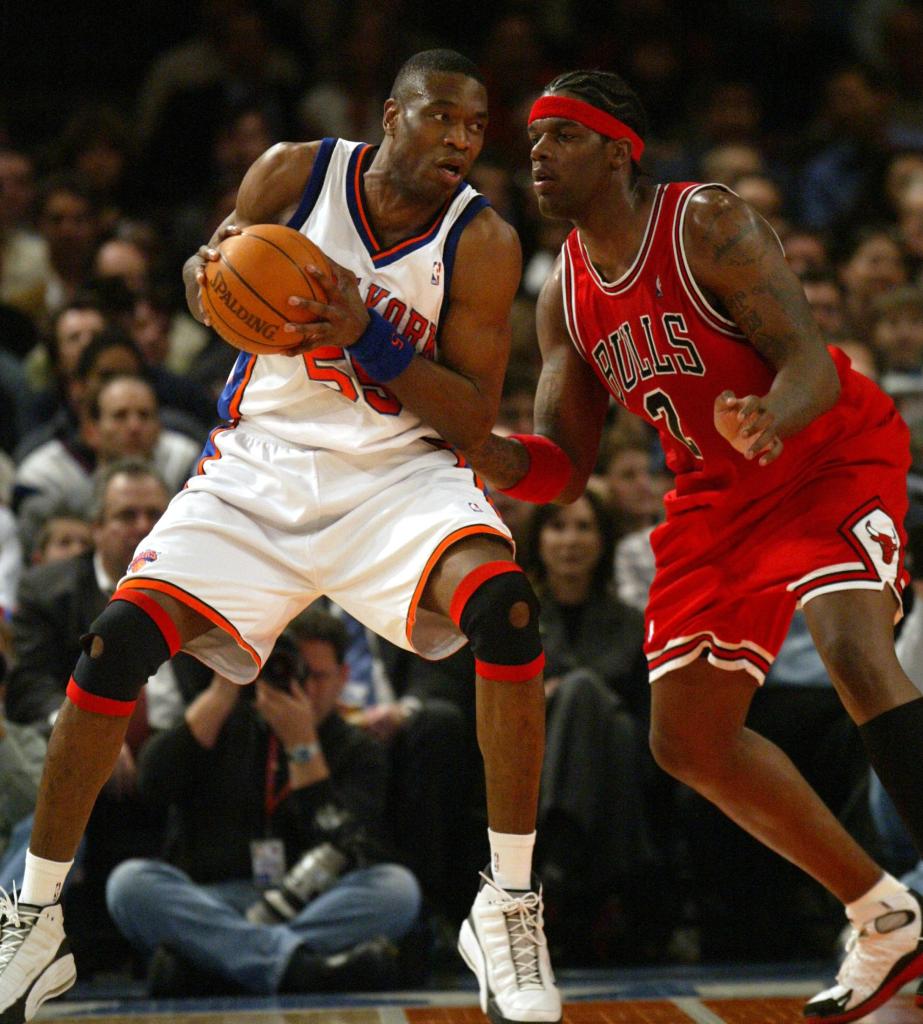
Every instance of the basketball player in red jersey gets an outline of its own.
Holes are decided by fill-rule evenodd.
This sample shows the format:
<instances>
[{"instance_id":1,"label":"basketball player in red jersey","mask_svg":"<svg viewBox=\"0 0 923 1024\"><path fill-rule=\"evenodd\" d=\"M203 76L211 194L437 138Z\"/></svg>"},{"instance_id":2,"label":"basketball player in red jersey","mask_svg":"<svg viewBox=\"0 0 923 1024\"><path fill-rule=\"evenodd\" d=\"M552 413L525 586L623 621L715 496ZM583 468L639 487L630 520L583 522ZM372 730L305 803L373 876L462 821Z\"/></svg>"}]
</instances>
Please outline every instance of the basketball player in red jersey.
<instances>
[{"instance_id":1,"label":"basketball player in red jersey","mask_svg":"<svg viewBox=\"0 0 923 1024\"><path fill-rule=\"evenodd\" d=\"M854 937L835 984L806 1003L805 1016L835 1022L858 1020L923 971L920 898L882 870L848 835L782 752L743 724L756 686L761 685L799 602L842 702L859 726L872 763L923 851L923 792L918 780L923 748L923 700L896 662L892 629L901 607L909 434L889 398L824 345L803 293L772 230L750 207L721 185L651 184L638 172L647 120L636 95L615 74L577 71L556 77L530 112L532 176L541 213L575 225L538 300L538 330L544 365L534 406L537 435L492 438L469 458L493 485L524 500L570 502L581 494L594 464L610 397L657 427L675 482L663 524L652 534L657 570L647 609L646 649L652 685L651 745L658 764L721 807L736 823L814 877L844 902Z\"/></svg>"}]
</instances>

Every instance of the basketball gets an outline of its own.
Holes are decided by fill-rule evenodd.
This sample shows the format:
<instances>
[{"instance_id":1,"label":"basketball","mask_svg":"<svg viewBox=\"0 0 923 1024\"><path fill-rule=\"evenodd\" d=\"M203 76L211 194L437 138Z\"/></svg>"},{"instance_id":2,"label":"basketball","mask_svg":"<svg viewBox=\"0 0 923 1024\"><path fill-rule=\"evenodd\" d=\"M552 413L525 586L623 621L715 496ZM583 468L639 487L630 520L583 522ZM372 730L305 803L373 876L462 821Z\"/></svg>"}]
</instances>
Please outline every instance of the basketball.
<instances>
[{"instance_id":1,"label":"basketball","mask_svg":"<svg viewBox=\"0 0 923 1024\"><path fill-rule=\"evenodd\" d=\"M240 233L223 239L217 247L220 259L207 261L205 268L205 283L201 290L202 306L214 330L228 343L241 350L258 354L274 353L297 344L298 337L282 330L286 322L309 322L316 318L311 312L288 305L289 296L301 296L323 302L326 297L316 281L308 274L306 267L311 264L327 272L329 266L324 254L305 236L291 228L275 224L260 224L246 227Z\"/></svg>"}]
</instances>

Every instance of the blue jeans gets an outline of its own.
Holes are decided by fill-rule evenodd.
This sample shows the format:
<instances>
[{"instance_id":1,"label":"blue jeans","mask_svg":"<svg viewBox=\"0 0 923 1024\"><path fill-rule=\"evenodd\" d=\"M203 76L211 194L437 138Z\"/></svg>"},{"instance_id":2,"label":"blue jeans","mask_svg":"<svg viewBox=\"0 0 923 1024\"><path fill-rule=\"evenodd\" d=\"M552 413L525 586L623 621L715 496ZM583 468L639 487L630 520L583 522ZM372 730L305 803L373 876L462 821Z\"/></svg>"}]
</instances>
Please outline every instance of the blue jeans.
<instances>
[{"instance_id":1,"label":"blue jeans","mask_svg":"<svg viewBox=\"0 0 923 1024\"><path fill-rule=\"evenodd\" d=\"M131 945L149 955L162 944L204 969L232 980L253 993L272 994L278 991L293 951L302 944L321 956L342 951L381 934L395 941L407 934L417 920L421 903L420 887L412 873L397 864L382 864L344 874L334 887L308 903L296 917L281 925L250 924L243 914L259 897L263 889L246 879L199 885L181 870L159 860L132 859L119 864L108 878L106 895L109 913Z\"/></svg>"}]
</instances>

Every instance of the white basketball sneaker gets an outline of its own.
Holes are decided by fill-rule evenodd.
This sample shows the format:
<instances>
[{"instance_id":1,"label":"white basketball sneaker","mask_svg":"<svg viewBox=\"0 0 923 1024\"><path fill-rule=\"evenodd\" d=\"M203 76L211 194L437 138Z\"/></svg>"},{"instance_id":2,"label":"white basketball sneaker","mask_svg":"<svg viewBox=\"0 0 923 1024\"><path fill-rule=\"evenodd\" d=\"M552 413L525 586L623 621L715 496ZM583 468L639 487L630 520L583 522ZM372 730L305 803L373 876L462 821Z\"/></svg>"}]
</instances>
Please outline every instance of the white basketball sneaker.
<instances>
[{"instance_id":1,"label":"white basketball sneaker","mask_svg":"<svg viewBox=\"0 0 923 1024\"><path fill-rule=\"evenodd\" d=\"M560 993L556 987L543 928L541 891L507 891L499 887L487 874L482 872L480 888L468 917L461 926L458 943L459 953L478 978L481 1008L494 1024L558 1024L562 1019L562 1005Z\"/></svg>"},{"instance_id":2,"label":"white basketball sneaker","mask_svg":"<svg viewBox=\"0 0 923 1024\"><path fill-rule=\"evenodd\" d=\"M59 904L43 907L19 903L14 889L12 896L0 888L0 1024L21 1024L32 1019L43 1003L69 989L76 980L75 962L63 929L63 912Z\"/></svg>"},{"instance_id":3,"label":"white basketball sneaker","mask_svg":"<svg viewBox=\"0 0 923 1024\"><path fill-rule=\"evenodd\" d=\"M919 897L912 890L886 901L880 901L873 916L863 922L854 922L847 944L847 953L838 973L835 985L812 998L805 1006L803 1012L807 1018L832 1024L846 1024L870 1013L886 1001L906 983L923 974L923 942L921 938L921 909Z\"/></svg>"}]
</instances>

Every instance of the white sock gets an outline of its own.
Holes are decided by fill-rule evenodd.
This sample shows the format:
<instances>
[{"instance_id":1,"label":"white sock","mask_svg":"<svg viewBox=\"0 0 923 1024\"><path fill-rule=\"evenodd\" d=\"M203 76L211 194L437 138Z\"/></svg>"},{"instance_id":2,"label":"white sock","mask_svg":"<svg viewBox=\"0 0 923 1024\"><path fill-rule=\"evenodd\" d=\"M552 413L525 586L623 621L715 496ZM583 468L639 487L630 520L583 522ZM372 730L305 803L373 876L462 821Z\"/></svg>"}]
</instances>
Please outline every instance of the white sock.
<instances>
[{"instance_id":1,"label":"white sock","mask_svg":"<svg viewBox=\"0 0 923 1024\"><path fill-rule=\"evenodd\" d=\"M897 898L898 905L903 905L905 896L913 902L906 886L890 874L885 873L876 885L856 900L846 905L846 913L850 921L861 923L879 911L882 902L889 903Z\"/></svg>"},{"instance_id":2,"label":"white sock","mask_svg":"<svg viewBox=\"0 0 923 1024\"><path fill-rule=\"evenodd\" d=\"M41 906L45 906L55 903L59 899L65 879L74 861L58 862L40 858L27 851L23 881L18 897L21 902Z\"/></svg>"},{"instance_id":3,"label":"white sock","mask_svg":"<svg viewBox=\"0 0 923 1024\"><path fill-rule=\"evenodd\" d=\"M488 828L488 834L491 853L491 873L494 881L503 889L526 890L531 889L531 875L532 857L536 835L534 831L530 834L508 834L495 832Z\"/></svg>"}]
</instances>

